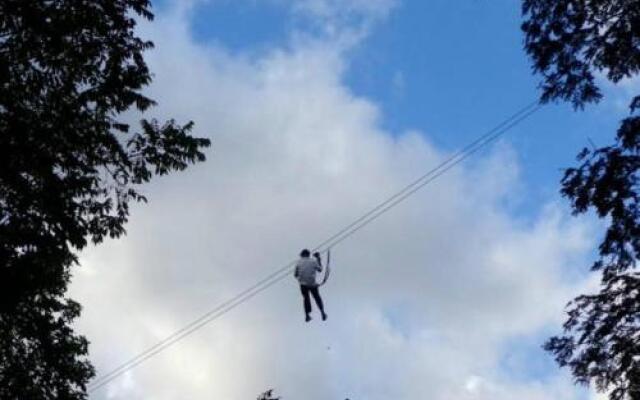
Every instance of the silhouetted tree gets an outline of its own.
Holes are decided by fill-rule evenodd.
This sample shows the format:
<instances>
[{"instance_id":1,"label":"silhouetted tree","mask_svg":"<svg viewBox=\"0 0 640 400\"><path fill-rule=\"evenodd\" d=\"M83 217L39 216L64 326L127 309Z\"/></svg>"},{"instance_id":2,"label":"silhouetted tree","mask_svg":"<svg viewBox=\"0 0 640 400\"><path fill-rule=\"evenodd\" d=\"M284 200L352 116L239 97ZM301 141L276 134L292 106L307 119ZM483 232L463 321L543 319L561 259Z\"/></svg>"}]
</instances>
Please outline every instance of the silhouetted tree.
<instances>
[{"instance_id":1,"label":"silhouetted tree","mask_svg":"<svg viewBox=\"0 0 640 400\"><path fill-rule=\"evenodd\" d=\"M560 365L569 367L577 382L584 384L593 383L599 392L609 392L610 399L640 399L640 275L636 269L640 250L640 193L638 184L640 159L640 95L631 100L629 116L622 120L613 144L593 150L585 148L578 156L579 166L567 170L562 181L562 194L569 198L576 215L594 209L600 217L607 218L608 225L605 236L599 247L600 256L591 269L601 272L602 284L597 294L579 296L568 305L568 318L564 325L564 335L551 338L544 347L553 354ZM542 75L542 101L568 100L577 108L601 99L602 94L595 75L600 74L615 83L627 78L637 77L640 70L640 0L523 0L525 47L534 64L534 71Z\"/></svg>"},{"instance_id":2,"label":"silhouetted tree","mask_svg":"<svg viewBox=\"0 0 640 400\"><path fill-rule=\"evenodd\" d=\"M129 211L129 203L146 200L136 187L150 180L155 175L183 169L190 163L204 160L203 149L210 141L189 136L193 124L179 125L171 120L165 123L143 120L139 129L130 126L122 116L124 112L144 111L155 103L140 92L152 80L142 53L153 46L135 35L136 18L152 19L149 0L1 0L0 5L0 399L85 399L86 384L95 372L87 359L87 340L72 331L71 322L80 314L80 305L65 297L71 267L76 261L76 252L87 245L88 240L98 243L106 237L118 237L123 234Z\"/></svg>"},{"instance_id":3,"label":"silhouetted tree","mask_svg":"<svg viewBox=\"0 0 640 400\"><path fill-rule=\"evenodd\" d=\"M257 399L258 400L280 400L280 397L274 397L273 390L274 389L270 389L260 395Z\"/></svg>"}]
</instances>

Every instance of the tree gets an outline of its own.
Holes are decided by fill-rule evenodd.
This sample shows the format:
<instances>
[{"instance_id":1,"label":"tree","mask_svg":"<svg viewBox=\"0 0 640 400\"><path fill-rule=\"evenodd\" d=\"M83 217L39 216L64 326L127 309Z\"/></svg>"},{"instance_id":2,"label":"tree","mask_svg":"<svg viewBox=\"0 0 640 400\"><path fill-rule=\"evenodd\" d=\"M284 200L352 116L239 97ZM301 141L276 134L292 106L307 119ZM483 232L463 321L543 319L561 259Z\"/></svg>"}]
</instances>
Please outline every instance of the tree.
<instances>
[{"instance_id":1,"label":"tree","mask_svg":"<svg viewBox=\"0 0 640 400\"><path fill-rule=\"evenodd\" d=\"M638 183L640 162L640 95L631 100L629 116L621 121L613 144L593 150L583 149L578 156L579 166L565 170L561 191L570 201L575 215L593 210L609 224L599 249L599 257L591 269L601 273L601 287L598 293L579 296L569 304L563 335L550 338L544 348L554 354L559 365L569 367L577 383L586 384L593 383L599 392L608 392L611 400L640 399L640 275L637 264L640 253L640 196ZM542 76L542 102L562 100L571 102L575 108L581 108L587 103L599 101L603 96L596 77L598 73L615 84L626 78L637 77L640 70L640 0L523 0L525 48L532 60L534 71Z\"/></svg>"},{"instance_id":2,"label":"tree","mask_svg":"<svg viewBox=\"0 0 640 400\"><path fill-rule=\"evenodd\" d=\"M274 390L272 389L270 389L261 394L257 399L258 400L280 400L280 397L274 397Z\"/></svg>"},{"instance_id":3,"label":"tree","mask_svg":"<svg viewBox=\"0 0 640 400\"><path fill-rule=\"evenodd\" d=\"M71 323L80 314L80 305L65 296L76 254L90 242L99 243L106 237L117 238L124 234L129 212L129 203L147 201L137 188L156 175L163 175L205 159L202 149L209 146L209 140L190 136L193 123L180 125L173 121L142 120L139 128L131 127L122 113L144 112L155 103L140 92L152 79L142 53L154 45L135 35L136 18L153 19L149 0L2 0L0 4L0 399L86 399L86 384L95 372L87 358L88 340L72 331Z\"/></svg>"}]
</instances>

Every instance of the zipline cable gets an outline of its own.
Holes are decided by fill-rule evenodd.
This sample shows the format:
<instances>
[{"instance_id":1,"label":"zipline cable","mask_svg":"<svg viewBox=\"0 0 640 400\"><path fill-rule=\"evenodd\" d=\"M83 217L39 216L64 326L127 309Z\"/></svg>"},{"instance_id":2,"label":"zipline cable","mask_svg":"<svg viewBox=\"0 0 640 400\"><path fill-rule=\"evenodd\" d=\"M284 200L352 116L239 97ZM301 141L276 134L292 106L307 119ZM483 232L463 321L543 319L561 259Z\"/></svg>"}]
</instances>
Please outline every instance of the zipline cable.
<instances>
[{"instance_id":1,"label":"zipline cable","mask_svg":"<svg viewBox=\"0 0 640 400\"><path fill-rule=\"evenodd\" d=\"M340 243L425 186L485 146L494 141L512 128L537 111L540 107L536 101L525 106L486 133L456 152L443 162L406 186L315 247L312 251L319 251L330 248ZM295 260L288 263L230 299L217 306L175 332L99 378L89 386L88 392L93 392L168 347L243 303L288 276L296 261Z\"/></svg>"},{"instance_id":2,"label":"zipline cable","mask_svg":"<svg viewBox=\"0 0 640 400\"><path fill-rule=\"evenodd\" d=\"M498 137L540 108L528 105L500 124L497 129L493 129L427 173L386 200L317 247L319 249L324 246L328 248L341 242L397 204L484 146ZM88 389L91 392L104 385L118 376L142 362L211 321L286 277L295 261L292 261L234 297L218 306L125 363L100 378Z\"/></svg>"},{"instance_id":3,"label":"zipline cable","mask_svg":"<svg viewBox=\"0 0 640 400\"><path fill-rule=\"evenodd\" d=\"M513 127L537 111L541 107L539 106L532 109L506 126L503 130L493 135L482 141L475 147L460 156L453 162L428 177L400 196L393 196L396 198L392 201L387 203L387 205L379 209L378 212L371 214L356 226L331 242L327 247L330 248L335 246L345 240L356 232L376 219L387 211L442 175L452 168L460 163L486 145L497 139Z\"/></svg>"},{"instance_id":4,"label":"zipline cable","mask_svg":"<svg viewBox=\"0 0 640 400\"><path fill-rule=\"evenodd\" d=\"M509 129L512 122L517 121L524 115L528 116L530 111L534 110L534 113L539 108L537 100L528 104L487 132L456 152L440 164L412 182L396 193L379 204L327 239L315 248L324 248L329 243L361 222L396 199L412 189L423 181L436 173L476 146L482 143L493 136L498 132L500 137L500 131L504 129Z\"/></svg>"}]
</instances>

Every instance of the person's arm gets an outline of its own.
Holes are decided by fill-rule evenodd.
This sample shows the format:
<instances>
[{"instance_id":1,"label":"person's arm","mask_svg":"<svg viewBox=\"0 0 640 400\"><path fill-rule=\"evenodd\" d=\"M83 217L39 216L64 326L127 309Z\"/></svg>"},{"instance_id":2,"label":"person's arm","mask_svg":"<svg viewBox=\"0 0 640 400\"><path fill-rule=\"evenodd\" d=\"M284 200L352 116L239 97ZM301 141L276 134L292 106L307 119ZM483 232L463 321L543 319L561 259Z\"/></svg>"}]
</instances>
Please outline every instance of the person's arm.
<instances>
[{"instance_id":1,"label":"person's arm","mask_svg":"<svg viewBox=\"0 0 640 400\"><path fill-rule=\"evenodd\" d=\"M317 263L316 270L320 272L322 271L322 263L320 253L316 252L313 255Z\"/></svg>"},{"instance_id":2,"label":"person's arm","mask_svg":"<svg viewBox=\"0 0 640 400\"><path fill-rule=\"evenodd\" d=\"M297 278L298 278L299 274L299 264L296 264L295 268L294 269L294 277Z\"/></svg>"},{"instance_id":3,"label":"person's arm","mask_svg":"<svg viewBox=\"0 0 640 400\"><path fill-rule=\"evenodd\" d=\"M319 258L318 258L314 261L316 261L316 269L319 273L320 272L322 271L322 266L321 262Z\"/></svg>"}]
</instances>

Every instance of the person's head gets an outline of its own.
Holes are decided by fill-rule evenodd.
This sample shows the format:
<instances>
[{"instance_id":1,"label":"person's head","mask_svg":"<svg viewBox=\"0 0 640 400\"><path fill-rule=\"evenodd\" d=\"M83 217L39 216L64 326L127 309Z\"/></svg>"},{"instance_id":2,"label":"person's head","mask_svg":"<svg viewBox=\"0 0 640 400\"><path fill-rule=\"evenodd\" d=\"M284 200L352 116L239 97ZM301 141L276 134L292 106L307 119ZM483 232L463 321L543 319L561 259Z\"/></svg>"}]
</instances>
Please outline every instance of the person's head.
<instances>
[{"instance_id":1,"label":"person's head","mask_svg":"<svg viewBox=\"0 0 640 400\"><path fill-rule=\"evenodd\" d=\"M314 252L313 255L316 259L320 260L321 258L321 256L319 252Z\"/></svg>"},{"instance_id":2,"label":"person's head","mask_svg":"<svg viewBox=\"0 0 640 400\"><path fill-rule=\"evenodd\" d=\"M304 249L300 252L300 256L304 258L306 258L310 257L310 251L308 249Z\"/></svg>"}]
</instances>

